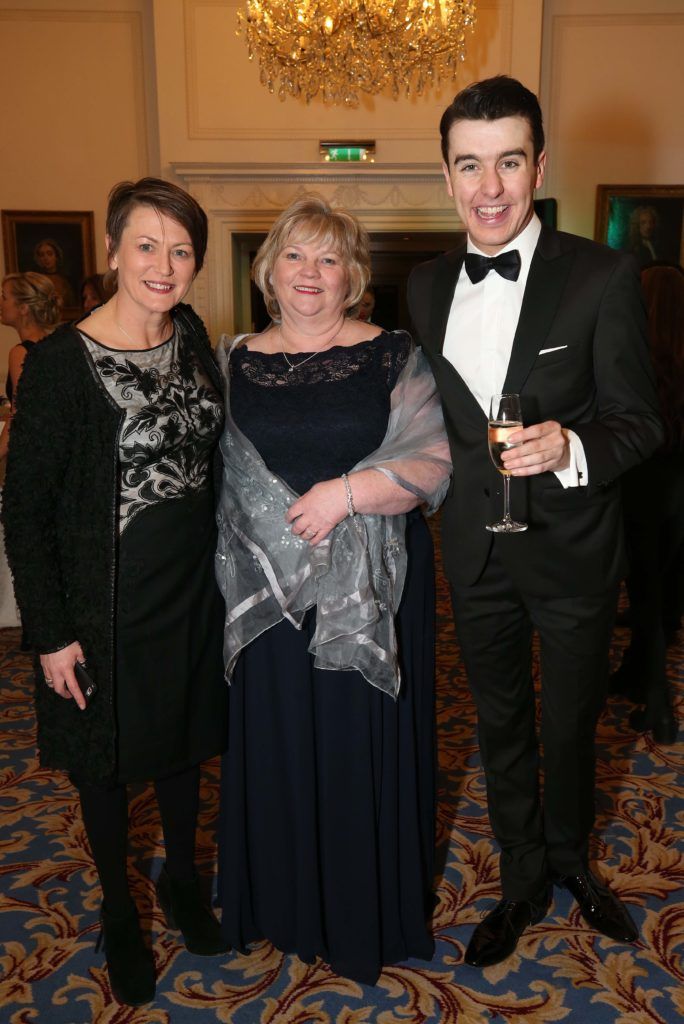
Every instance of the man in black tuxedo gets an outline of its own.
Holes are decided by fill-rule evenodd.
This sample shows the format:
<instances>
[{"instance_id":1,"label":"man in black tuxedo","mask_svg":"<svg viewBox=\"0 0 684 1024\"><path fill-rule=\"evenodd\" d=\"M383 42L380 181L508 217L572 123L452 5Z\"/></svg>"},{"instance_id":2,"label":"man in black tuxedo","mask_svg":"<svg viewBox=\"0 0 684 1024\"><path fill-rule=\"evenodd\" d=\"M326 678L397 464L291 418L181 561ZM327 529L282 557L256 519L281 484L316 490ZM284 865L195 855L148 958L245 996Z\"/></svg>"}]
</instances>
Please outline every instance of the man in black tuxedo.
<instances>
[{"instance_id":1,"label":"man in black tuxedo","mask_svg":"<svg viewBox=\"0 0 684 1024\"><path fill-rule=\"evenodd\" d=\"M588 845L594 819L594 736L608 680L608 648L619 582L625 571L618 477L661 444L661 427L646 340L645 319L634 258L541 225L533 210L533 194L543 181L546 161L541 111L536 97L519 82L500 76L467 86L446 110L440 125L446 185L467 232L467 244L415 268L408 283L409 309L441 393L453 460L453 482L443 510L443 558L451 589L458 636L476 706L491 825L500 847L502 899L475 929L464 958L470 965L487 966L510 956L526 926L541 920L549 909L553 882L569 888L591 926L620 942L637 939L636 926L618 899L588 868ZM513 518L528 524L528 531L507 535L486 530L502 513L502 478L488 458L487 421L491 394L519 393L525 427L508 438L514 445L502 455L511 478ZM543 811L539 783L540 749L535 730L535 704L531 672L532 629L540 636L542 685Z\"/></svg>"}]
</instances>

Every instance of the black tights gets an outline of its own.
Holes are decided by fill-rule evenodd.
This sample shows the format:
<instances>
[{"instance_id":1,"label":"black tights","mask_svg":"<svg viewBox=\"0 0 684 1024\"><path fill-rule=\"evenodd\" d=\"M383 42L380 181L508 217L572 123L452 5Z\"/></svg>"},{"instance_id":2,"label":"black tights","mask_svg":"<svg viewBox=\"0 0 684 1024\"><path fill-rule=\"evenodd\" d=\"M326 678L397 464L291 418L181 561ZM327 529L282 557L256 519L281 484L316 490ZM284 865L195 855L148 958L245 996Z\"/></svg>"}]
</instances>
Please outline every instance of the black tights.
<instances>
[{"instance_id":1,"label":"black tights","mask_svg":"<svg viewBox=\"0 0 684 1024\"><path fill-rule=\"evenodd\" d=\"M128 805L126 785L94 785L72 776L72 781L78 788L84 825L108 910L114 914L123 913L131 907L127 875ZM194 874L195 836L199 803L199 765L154 782L163 829L168 875L179 881L190 880Z\"/></svg>"}]
</instances>

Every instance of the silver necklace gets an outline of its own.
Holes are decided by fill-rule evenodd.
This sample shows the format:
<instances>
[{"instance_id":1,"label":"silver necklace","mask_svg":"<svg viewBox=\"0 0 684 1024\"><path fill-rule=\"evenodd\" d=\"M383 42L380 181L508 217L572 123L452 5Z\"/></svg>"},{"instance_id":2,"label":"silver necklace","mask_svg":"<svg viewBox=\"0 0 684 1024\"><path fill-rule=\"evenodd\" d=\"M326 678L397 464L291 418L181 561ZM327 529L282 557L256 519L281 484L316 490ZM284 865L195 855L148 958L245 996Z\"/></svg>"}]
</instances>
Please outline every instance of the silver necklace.
<instances>
[{"instance_id":1,"label":"silver necklace","mask_svg":"<svg viewBox=\"0 0 684 1024\"><path fill-rule=\"evenodd\" d=\"M294 370L298 369L318 355L329 348L338 336L344 325L344 318L342 323L334 335L323 348L312 353L298 363L292 363L289 359L284 347L284 340L281 327L278 327L281 339L281 349L283 357L288 367L288 373L292 373Z\"/></svg>"},{"instance_id":2,"label":"silver necklace","mask_svg":"<svg viewBox=\"0 0 684 1024\"><path fill-rule=\"evenodd\" d=\"M135 346L139 348L140 344L139 340L132 337L122 326L119 322L115 320L115 323L118 328ZM161 345L161 342L156 343ZM155 345L151 347L156 347Z\"/></svg>"}]
</instances>

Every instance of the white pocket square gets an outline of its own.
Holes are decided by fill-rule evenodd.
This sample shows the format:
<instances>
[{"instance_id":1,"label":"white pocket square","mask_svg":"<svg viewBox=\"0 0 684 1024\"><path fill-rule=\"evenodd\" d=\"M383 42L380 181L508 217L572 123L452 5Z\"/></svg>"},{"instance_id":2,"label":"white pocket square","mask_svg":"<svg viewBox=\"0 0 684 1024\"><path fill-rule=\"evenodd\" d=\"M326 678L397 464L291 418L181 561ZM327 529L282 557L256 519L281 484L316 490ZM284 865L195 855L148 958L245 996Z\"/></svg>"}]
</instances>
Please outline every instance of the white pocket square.
<instances>
[{"instance_id":1,"label":"white pocket square","mask_svg":"<svg viewBox=\"0 0 684 1024\"><path fill-rule=\"evenodd\" d=\"M537 353L540 355L546 354L568 348L567 344L566 345L558 346L541 350Z\"/></svg>"}]
</instances>

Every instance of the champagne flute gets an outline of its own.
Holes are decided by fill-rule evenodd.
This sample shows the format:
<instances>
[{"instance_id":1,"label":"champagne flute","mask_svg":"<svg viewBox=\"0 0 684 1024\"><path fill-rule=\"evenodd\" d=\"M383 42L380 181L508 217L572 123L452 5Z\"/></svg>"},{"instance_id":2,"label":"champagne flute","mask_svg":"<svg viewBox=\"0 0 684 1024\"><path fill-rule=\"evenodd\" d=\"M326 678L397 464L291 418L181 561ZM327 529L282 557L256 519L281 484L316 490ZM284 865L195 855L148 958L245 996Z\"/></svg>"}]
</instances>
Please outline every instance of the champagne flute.
<instances>
[{"instance_id":1,"label":"champagne flute","mask_svg":"<svg viewBox=\"0 0 684 1024\"><path fill-rule=\"evenodd\" d=\"M504 493L504 515L501 521L485 526L488 530L497 533L515 533L527 530L527 524L514 521L510 514L510 470L506 469L501 457L503 451L516 447L520 442L514 444L508 441L509 435L523 426L519 394L498 394L491 397L488 425L488 441L490 456L496 468L503 475Z\"/></svg>"}]
</instances>

